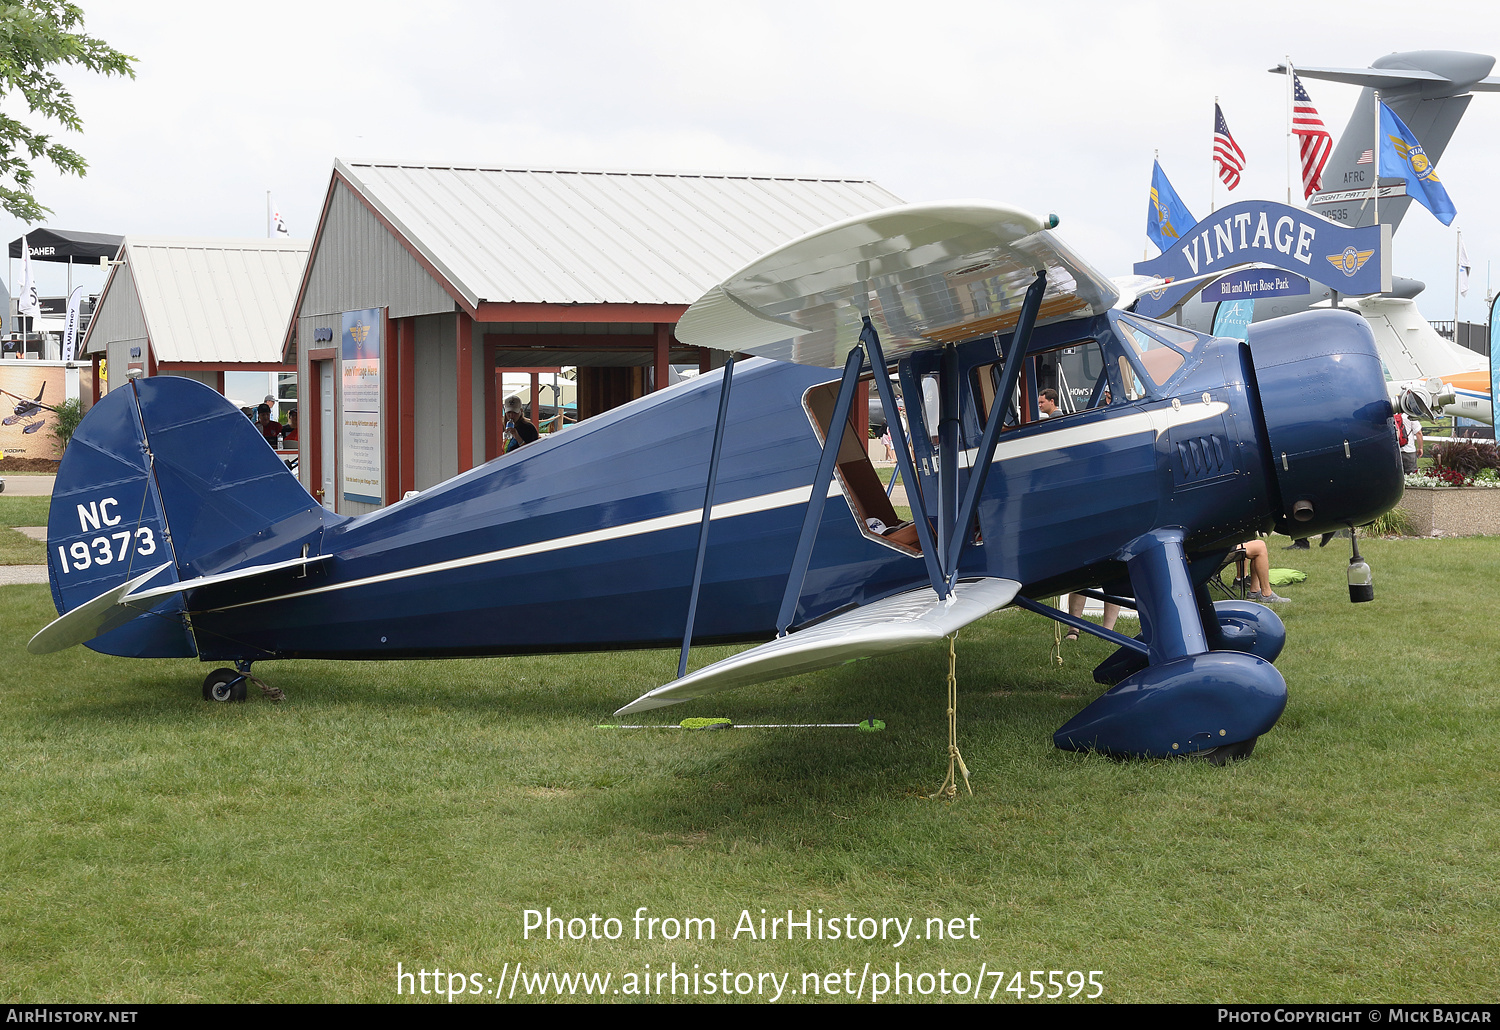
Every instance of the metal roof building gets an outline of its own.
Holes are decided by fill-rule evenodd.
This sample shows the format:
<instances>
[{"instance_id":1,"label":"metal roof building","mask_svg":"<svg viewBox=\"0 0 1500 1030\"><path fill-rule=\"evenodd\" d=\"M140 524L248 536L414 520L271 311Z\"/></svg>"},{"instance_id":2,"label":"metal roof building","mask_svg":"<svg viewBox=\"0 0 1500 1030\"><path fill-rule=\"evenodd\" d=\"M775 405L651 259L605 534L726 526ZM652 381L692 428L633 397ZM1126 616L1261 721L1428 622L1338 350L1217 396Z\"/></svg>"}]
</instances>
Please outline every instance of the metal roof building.
<instances>
[{"instance_id":1,"label":"metal roof building","mask_svg":"<svg viewBox=\"0 0 1500 1030\"><path fill-rule=\"evenodd\" d=\"M223 372L289 370L282 357L282 339L307 257L308 241L279 239L217 239L127 236L122 243L83 342L80 354L94 359L95 397L100 393L99 362L107 357L111 386L123 382L123 371L136 366L150 376L162 372L193 378L223 392Z\"/></svg>"},{"instance_id":2,"label":"metal roof building","mask_svg":"<svg viewBox=\"0 0 1500 1030\"><path fill-rule=\"evenodd\" d=\"M306 418L301 464L308 487L339 511L362 512L437 483L501 453L499 370L577 369L578 414L585 418L667 384L669 363L711 364L707 352L678 344L671 335L677 319L702 293L765 251L836 220L901 203L900 198L868 180L433 166L336 161L285 343L288 360L296 353L305 411L320 397L319 419ZM373 333L381 342L360 353L378 354L379 410L348 417L344 399L351 333ZM347 489L345 453L359 453L361 488ZM378 441L360 436L374 423Z\"/></svg>"}]
</instances>

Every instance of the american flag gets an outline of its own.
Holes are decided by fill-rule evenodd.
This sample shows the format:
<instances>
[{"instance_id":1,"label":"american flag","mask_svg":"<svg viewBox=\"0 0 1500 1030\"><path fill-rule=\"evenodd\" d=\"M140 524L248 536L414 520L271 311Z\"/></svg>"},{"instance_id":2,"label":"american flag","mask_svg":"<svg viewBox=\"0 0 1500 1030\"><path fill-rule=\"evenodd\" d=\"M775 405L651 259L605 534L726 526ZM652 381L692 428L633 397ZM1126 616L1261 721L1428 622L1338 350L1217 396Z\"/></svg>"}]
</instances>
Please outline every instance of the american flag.
<instances>
[{"instance_id":1,"label":"american flag","mask_svg":"<svg viewBox=\"0 0 1500 1030\"><path fill-rule=\"evenodd\" d=\"M1233 190L1239 184L1245 163L1244 153L1233 139L1219 105L1216 102L1213 157L1219 169L1219 176L1226 184L1229 190Z\"/></svg>"},{"instance_id":2,"label":"american flag","mask_svg":"<svg viewBox=\"0 0 1500 1030\"><path fill-rule=\"evenodd\" d=\"M1297 76L1293 74L1293 97L1292 130L1299 138L1305 200L1321 187L1321 175L1331 154L1332 144L1331 136L1318 113L1311 103L1309 95Z\"/></svg>"}]
</instances>

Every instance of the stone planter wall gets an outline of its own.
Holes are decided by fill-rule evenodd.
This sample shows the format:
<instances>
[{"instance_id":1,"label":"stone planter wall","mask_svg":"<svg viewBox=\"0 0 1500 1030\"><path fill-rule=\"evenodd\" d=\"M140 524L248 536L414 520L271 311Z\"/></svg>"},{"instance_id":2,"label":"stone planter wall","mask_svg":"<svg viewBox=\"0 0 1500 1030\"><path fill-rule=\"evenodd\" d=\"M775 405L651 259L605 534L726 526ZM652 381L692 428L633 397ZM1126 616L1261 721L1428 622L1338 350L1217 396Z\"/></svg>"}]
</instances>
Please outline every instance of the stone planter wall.
<instances>
[{"instance_id":1,"label":"stone planter wall","mask_svg":"<svg viewBox=\"0 0 1500 1030\"><path fill-rule=\"evenodd\" d=\"M1500 535L1500 489L1486 488L1441 488L1407 487L1399 506L1411 515L1414 534L1424 536L1453 536Z\"/></svg>"}]
</instances>

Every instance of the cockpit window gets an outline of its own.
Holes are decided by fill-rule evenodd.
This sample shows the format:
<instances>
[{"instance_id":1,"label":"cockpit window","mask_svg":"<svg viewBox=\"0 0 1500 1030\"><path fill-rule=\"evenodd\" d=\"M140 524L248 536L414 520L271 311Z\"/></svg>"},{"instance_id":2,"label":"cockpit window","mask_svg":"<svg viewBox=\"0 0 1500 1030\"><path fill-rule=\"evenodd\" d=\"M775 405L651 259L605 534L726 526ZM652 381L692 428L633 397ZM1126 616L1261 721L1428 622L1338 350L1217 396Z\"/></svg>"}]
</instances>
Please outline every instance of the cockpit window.
<instances>
[{"instance_id":1,"label":"cockpit window","mask_svg":"<svg viewBox=\"0 0 1500 1030\"><path fill-rule=\"evenodd\" d=\"M1135 315L1122 315L1121 320L1143 330L1152 336L1186 353L1192 353L1199 339L1197 335L1180 327Z\"/></svg>"},{"instance_id":2,"label":"cockpit window","mask_svg":"<svg viewBox=\"0 0 1500 1030\"><path fill-rule=\"evenodd\" d=\"M1120 376L1125 388L1126 397L1124 399L1128 401L1135 401L1145 396L1146 392L1133 366L1126 357L1122 356L1118 360ZM1109 395L1109 387L1105 386L1105 404L1113 402Z\"/></svg>"},{"instance_id":3,"label":"cockpit window","mask_svg":"<svg viewBox=\"0 0 1500 1030\"><path fill-rule=\"evenodd\" d=\"M1027 367L1020 381L1019 400L1012 398L1004 417L1003 429L1011 429L1043 420L1060 418L1110 403L1105 355L1100 345L1096 340L1082 340L1067 345L1033 353L1027 356ZM1001 385L1003 362L979 365L972 370L974 394L978 417L983 423Z\"/></svg>"},{"instance_id":4,"label":"cockpit window","mask_svg":"<svg viewBox=\"0 0 1500 1030\"><path fill-rule=\"evenodd\" d=\"M1057 409L1053 417L1084 411L1103 404L1102 393L1096 388L1105 370L1105 359L1099 344L1092 340L1085 340L1066 347L1057 348L1035 354L1032 359L1035 364L1035 376L1039 391L1055 390Z\"/></svg>"},{"instance_id":5,"label":"cockpit window","mask_svg":"<svg viewBox=\"0 0 1500 1030\"><path fill-rule=\"evenodd\" d=\"M1164 385L1182 366L1197 341L1196 336L1181 329L1120 314L1116 320L1116 328L1121 339L1135 350L1146 373L1157 386ZM1130 376L1125 376L1125 382L1130 383ZM1122 359L1122 373L1126 364Z\"/></svg>"}]
</instances>

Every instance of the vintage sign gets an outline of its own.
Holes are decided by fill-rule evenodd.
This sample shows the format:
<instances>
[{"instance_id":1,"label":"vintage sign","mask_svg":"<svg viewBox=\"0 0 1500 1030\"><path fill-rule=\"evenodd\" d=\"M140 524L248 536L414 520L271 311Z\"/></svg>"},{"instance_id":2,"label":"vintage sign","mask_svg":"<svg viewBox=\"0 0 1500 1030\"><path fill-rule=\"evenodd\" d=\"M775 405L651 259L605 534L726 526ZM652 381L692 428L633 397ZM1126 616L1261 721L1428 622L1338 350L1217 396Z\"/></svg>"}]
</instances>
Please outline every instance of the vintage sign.
<instances>
[{"instance_id":1,"label":"vintage sign","mask_svg":"<svg viewBox=\"0 0 1500 1030\"><path fill-rule=\"evenodd\" d=\"M1177 244L1157 258L1134 264L1134 272L1174 280L1185 279L1256 263L1285 269L1319 282L1345 295L1370 295L1391 289L1389 226L1384 224L1350 229L1310 212L1271 201L1244 201L1221 209L1196 224Z\"/></svg>"},{"instance_id":2,"label":"vintage sign","mask_svg":"<svg viewBox=\"0 0 1500 1030\"><path fill-rule=\"evenodd\" d=\"M1230 273L1211 283L1203 291L1200 298L1203 302L1215 303L1223 301L1233 301L1275 296L1308 295L1310 291L1308 280L1304 277L1272 269L1250 269Z\"/></svg>"}]
</instances>

